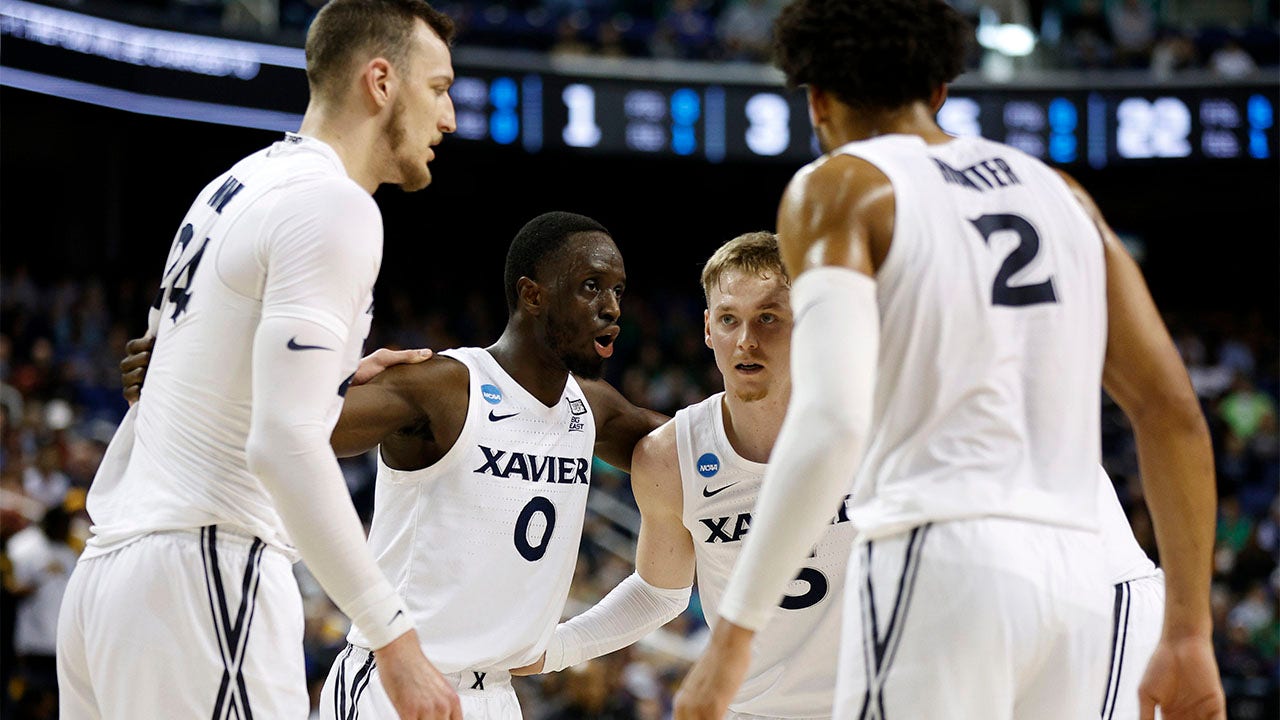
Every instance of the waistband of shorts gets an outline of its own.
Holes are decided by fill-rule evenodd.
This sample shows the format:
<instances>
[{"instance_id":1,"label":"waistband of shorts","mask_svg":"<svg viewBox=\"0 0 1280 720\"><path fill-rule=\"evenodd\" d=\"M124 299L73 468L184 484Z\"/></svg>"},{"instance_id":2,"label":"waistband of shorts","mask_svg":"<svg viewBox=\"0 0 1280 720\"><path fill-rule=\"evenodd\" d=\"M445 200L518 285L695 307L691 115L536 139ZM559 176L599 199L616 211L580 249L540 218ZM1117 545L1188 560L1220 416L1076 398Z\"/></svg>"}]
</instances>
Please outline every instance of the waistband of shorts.
<instances>
[{"instance_id":1,"label":"waistband of shorts","mask_svg":"<svg viewBox=\"0 0 1280 720\"><path fill-rule=\"evenodd\" d=\"M492 691L505 691L511 687L511 676L508 670L465 670L454 673L444 673L443 675L461 694L486 694Z\"/></svg>"},{"instance_id":2,"label":"waistband of shorts","mask_svg":"<svg viewBox=\"0 0 1280 720\"><path fill-rule=\"evenodd\" d=\"M143 536L184 538L204 543L211 534L219 546L230 546L249 550L256 543L261 544L266 549L287 558L288 556L283 550L270 544L241 528L229 525L210 525L210 526L154 531Z\"/></svg>"},{"instance_id":3,"label":"waistband of shorts","mask_svg":"<svg viewBox=\"0 0 1280 720\"><path fill-rule=\"evenodd\" d=\"M489 693L491 691L505 691L511 687L511 674L508 670L488 669L484 670L466 670L450 673L442 673L443 677L455 687L460 693L469 694ZM363 663L372 652L370 649L349 643L350 653L350 660L357 665Z\"/></svg>"}]
</instances>

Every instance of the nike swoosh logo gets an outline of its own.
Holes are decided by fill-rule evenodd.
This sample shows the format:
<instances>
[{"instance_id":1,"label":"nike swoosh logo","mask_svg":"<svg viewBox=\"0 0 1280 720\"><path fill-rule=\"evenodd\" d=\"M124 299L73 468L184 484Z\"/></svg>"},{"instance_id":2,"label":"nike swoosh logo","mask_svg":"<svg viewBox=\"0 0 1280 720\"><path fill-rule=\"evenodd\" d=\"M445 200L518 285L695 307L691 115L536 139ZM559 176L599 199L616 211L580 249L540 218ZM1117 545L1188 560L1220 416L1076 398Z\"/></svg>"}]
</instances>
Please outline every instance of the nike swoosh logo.
<instances>
[{"instance_id":1,"label":"nike swoosh logo","mask_svg":"<svg viewBox=\"0 0 1280 720\"><path fill-rule=\"evenodd\" d=\"M519 412L509 414L505 415L496 415L494 411L491 410L488 417L491 422L495 422L513 417L519 414Z\"/></svg>"},{"instance_id":2,"label":"nike swoosh logo","mask_svg":"<svg viewBox=\"0 0 1280 720\"><path fill-rule=\"evenodd\" d=\"M296 336L288 340L287 347L288 349L293 351L316 350L331 350L333 349L325 346L311 345L301 345L296 342Z\"/></svg>"},{"instance_id":3,"label":"nike swoosh logo","mask_svg":"<svg viewBox=\"0 0 1280 720\"><path fill-rule=\"evenodd\" d=\"M708 498L712 497L729 488L739 483L734 482L712 491L708 487L704 487L702 492L704 497Z\"/></svg>"},{"instance_id":4,"label":"nike swoosh logo","mask_svg":"<svg viewBox=\"0 0 1280 720\"><path fill-rule=\"evenodd\" d=\"M388 626L395 622L397 618L404 614L404 610L398 610L397 612L387 624Z\"/></svg>"}]
</instances>

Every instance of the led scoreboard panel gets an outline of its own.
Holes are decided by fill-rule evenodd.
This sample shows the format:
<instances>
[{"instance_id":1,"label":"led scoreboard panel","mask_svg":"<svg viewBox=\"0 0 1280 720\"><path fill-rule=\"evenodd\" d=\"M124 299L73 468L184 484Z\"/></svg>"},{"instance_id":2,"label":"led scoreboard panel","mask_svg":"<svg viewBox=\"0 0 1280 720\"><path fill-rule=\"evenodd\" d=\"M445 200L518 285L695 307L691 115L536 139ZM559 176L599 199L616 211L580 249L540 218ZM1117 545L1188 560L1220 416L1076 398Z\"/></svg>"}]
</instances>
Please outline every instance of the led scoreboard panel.
<instances>
[{"instance_id":1,"label":"led scoreboard panel","mask_svg":"<svg viewBox=\"0 0 1280 720\"><path fill-rule=\"evenodd\" d=\"M485 76L464 73L454 88L461 137L504 144L521 144L531 152L555 149L589 153L632 154L698 158L712 162L769 158L804 163L818 155L803 94L773 87L586 79L542 74ZM1087 164L1097 168L1116 162L1169 159L1269 159L1275 157L1277 88L1231 87L1140 90L967 89L954 91L937 116L941 127L956 135L980 135L1006 143L1058 165Z\"/></svg>"},{"instance_id":2,"label":"led scoreboard panel","mask_svg":"<svg viewBox=\"0 0 1280 720\"><path fill-rule=\"evenodd\" d=\"M803 93L784 90L773 76L742 65L661 66L639 61L584 60L578 65L555 64L545 55L496 54L460 47L455 53L456 80L451 93L457 113L459 141L517 147L529 153L566 153L687 158L701 162L774 161L800 165L818 156ZM146 28L19 0L0 0L0 85L141 113L276 130L295 130L308 101L302 49ZM1070 79L1026 87L958 82L937 117L943 128L958 135L985 135L1056 164L1100 167L1117 163L1187 161L1274 161L1278 134L1275 119L1280 87L1273 79L1247 84L1212 83L1151 85L1128 78L1125 85L1093 85Z\"/></svg>"}]
</instances>

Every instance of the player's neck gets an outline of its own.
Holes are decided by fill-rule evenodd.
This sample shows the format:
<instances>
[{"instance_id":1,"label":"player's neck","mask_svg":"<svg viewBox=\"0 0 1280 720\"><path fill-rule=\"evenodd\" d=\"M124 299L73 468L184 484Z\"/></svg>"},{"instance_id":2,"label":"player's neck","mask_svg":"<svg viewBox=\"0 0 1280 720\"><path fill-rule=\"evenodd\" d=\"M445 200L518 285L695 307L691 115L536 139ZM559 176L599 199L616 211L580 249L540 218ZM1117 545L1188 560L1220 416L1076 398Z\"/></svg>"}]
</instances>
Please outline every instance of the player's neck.
<instances>
[{"instance_id":1,"label":"player's neck","mask_svg":"<svg viewBox=\"0 0 1280 720\"><path fill-rule=\"evenodd\" d=\"M954 138L943 131L937 124L930 106L923 102L915 102L898 108L875 110L855 110L844 105L834 112L828 132L832 148L856 141L866 140L886 135L915 135L924 139L927 144L938 144L948 142Z\"/></svg>"},{"instance_id":2,"label":"player's neck","mask_svg":"<svg viewBox=\"0 0 1280 720\"><path fill-rule=\"evenodd\" d=\"M379 178L380 165L374 154L379 140L379 132L372 121L358 122L314 102L309 106L299 129L300 134L320 140L330 146L341 160L347 175L372 195L382 182Z\"/></svg>"},{"instance_id":3,"label":"player's neck","mask_svg":"<svg viewBox=\"0 0 1280 720\"><path fill-rule=\"evenodd\" d=\"M529 333L524 333L514 330L510 324L497 342L485 349L508 375L538 400L548 407L558 403L568 380L568 373L560 360L548 349L533 341Z\"/></svg>"},{"instance_id":4,"label":"player's neck","mask_svg":"<svg viewBox=\"0 0 1280 720\"><path fill-rule=\"evenodd\" d=\"M727 439L739 456L751 462L766 463L774 445L784 417L789 398L789 393L777 393L758 400L747 401L737 397L729 390L724 397L721 410Z\"/></svg>"}]
</instances>

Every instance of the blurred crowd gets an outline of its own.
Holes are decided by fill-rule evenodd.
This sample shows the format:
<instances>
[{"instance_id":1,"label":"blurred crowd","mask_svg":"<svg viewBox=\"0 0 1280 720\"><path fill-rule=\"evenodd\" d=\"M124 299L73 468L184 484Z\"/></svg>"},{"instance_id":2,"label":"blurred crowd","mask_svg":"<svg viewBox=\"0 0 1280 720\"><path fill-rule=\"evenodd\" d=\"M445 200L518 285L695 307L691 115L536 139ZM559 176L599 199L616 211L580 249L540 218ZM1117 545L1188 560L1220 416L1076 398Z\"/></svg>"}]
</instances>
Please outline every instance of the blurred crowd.
<instances>
[{"instance_id":1,"label":"blurred crowd","mask_svg":"<svg viewBox=\"0 0 1280 720\"><path fill-rule=\"evenodd\" d=\"M1013 24L1027 30L1036 43L1017 58L1023 67L1085 69L1146 69L1161 78L1186 69L1206 69L1226 78L1247 75L1258 68L1280 66L1280 20L1274 0L1224 0L1209 3L1190 0L949 0L978 27L994 30ZM457 20L457 45L534 50L559 56L568 55L769 63L772 21L786 0L459 0L438 0L433 4ZM165 24L177 28L300 45L306 29L324 0L49 0L88 11L133 14L144 24ZM1002 50L975 48L973 67L981 66L985 58L998 59Z\"/></svg>"},{"instance_id":2,"label":"blurred crowd","mask_svg":"<svg viewBox=\"0 0 1280 720\"><path fill-rule=\"evenodd\" d=\"M20 718L55 718L54 634L61 595L89 527L83 498L126 403L121 399L117 366L128 338L142 331L151 289L143 282L94 278L36 279L23 267L6 267L0 275L0 566L0 716ZM1167 319L1213 431L1220 500L1213 591L1217 653L1233 717L1276 717L1280 669L1277 658L1280 539L1280 434L1277 430L1277 403L1280 398L1280 343L1272 320L1248 315L1207 313L1171 316ZM639 645L560 673L517 680L516 688L530 720L584 718L667 718L674 691L707 632L696 592L687 612ZM692 284L687 292L664 292L626 298L622 332L607 377L633 401L669 414L721 388L709 351L702 345L702 297ZM567 614L581 612L629 574L638 520L626 475L597 462L583 543ZM448 310L399 292L381 299L369 346L442 347L492 342L505 322L505 308L474 296ZM1140 542L1157 561L1151 521L1144 504L1133 439L1122 412L1103 399L1104 459ZM307 667L314 698L349 627L300 563L296 569L305 598ZM366 522L371 514L375 467L371 455L342 461L349 487Z\"/></svg>"}]
</instances>

